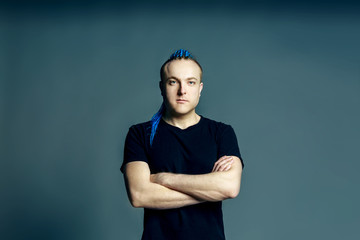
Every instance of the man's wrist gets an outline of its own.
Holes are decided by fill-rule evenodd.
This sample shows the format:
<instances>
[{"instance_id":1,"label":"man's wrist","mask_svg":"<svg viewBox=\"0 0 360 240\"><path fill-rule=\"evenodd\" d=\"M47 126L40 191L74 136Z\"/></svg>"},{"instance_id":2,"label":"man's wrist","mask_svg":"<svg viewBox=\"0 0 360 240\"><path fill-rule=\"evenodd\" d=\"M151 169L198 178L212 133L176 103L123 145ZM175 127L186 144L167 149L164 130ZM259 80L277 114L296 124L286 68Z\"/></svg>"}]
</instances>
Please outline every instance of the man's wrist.
<instances>
[{"instance_id":1,"label":"man's wrist","mask_svg":"<svg viewBox=\"0 0 360 240\"><path fill-rule=\"evenodd\" d=\"M151 177L151 182L159 184L163 186L168 187L170 184L171 186L171 180L173 176L171 176L176 174L165 172L160 172L162 173L152 174Z\"/></svg>"}]
</instances>

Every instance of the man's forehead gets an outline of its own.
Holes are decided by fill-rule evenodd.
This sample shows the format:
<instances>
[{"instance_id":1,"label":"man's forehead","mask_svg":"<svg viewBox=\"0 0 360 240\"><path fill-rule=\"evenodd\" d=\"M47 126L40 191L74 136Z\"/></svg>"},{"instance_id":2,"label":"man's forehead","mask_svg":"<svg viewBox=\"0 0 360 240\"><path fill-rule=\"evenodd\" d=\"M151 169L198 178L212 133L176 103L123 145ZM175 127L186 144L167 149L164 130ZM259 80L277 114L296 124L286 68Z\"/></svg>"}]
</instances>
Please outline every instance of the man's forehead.
<instances>
[{"instance_id":1,"label":"man's forehead","mask_svg":"<svg viewBox=\"0 0 360 240\"><path fill-rule=\"evenodd\" d=\"M201 74L201 70L199 66L193 61L189 59L182 59L178 60L173 60L166 64L164 69L166 73L175 73L182 72L186 71L187 73L191 73L196 75Z\"/></svg>"}]
</instances>

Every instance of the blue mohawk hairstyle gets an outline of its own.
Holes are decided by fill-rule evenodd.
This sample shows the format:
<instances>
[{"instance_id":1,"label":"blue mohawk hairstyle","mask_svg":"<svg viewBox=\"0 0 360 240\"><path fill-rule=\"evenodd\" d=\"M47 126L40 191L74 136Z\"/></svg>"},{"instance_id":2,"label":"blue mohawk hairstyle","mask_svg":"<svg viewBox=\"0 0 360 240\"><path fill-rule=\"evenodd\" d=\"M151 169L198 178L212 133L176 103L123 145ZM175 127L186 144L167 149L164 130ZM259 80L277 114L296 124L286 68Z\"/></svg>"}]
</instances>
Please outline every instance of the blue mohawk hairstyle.
<instances>
[{"instance_id":1,"label":"blue mohawk hairstyle","mask_svg":"<svg viewBox=\"0 0 360 240\"><path fill-rule=\"evenodd\" d=\"M151 123L150 146L151 145L152 145L154 137L156 133L157 128L160 121L165 110L165 107L163 102L160 108L157 113L154 114L150 121ZM162 68L169 62L176 59L191 59L195 60L188 50L180 49L171 54L168 60L163 64Z\"/></svg>"},{"instance_id":2,"label":"blue mohawk hairstyle","mask_svg":"<svg viewBox=\"0 0 360 240\"><path fill-rule=\"evenodd\" d=\"M180 49L176 51L170 56L169 60L178 59L184 58L188 58L193 59L193 58L189 51L182 49Z\"/></svg>"}]
</instances>

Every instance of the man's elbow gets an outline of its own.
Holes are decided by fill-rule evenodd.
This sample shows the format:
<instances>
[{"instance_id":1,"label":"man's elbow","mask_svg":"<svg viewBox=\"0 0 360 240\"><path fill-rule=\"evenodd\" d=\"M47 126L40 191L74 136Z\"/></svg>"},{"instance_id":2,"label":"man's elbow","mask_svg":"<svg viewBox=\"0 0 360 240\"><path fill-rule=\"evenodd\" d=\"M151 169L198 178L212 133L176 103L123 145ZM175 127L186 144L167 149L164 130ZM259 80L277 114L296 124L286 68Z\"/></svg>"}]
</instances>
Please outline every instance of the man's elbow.
<instances>
[{"instance_id":1,"label":"man's elbow","mask_svg":"<svg viewBox=\"0 0 360 240\"><path fill-rule=\"evenodd\" d=\"M140 202L140 201L132 199L131 201L130 199L130 202L132 206L132 207L137 208L142 208L142 206Z\"/></svg>"},{"instance_id":2,"label":"man's elbow","mask_svg":"<svg viewBox=\"0 0 360 240\"><path fill-rule=\"evenodd\" d=\"M144 208L143 203L142 199L144 199L139 195L142 195L138 192L132 191L130 195L130 198L129 199L132 206L132 207L137 208Z\"/></svg>"},{"instance_id":3,"label":"man's elbow","mask_svg":"<svg viewBox=\"0 0 360 240\"><path fill-rule=\"evenodd\" d=\"M240 191L240 187L238 186L229 186L224 192L224 197L227 199L233 199L237 197Z\"/></svg>"},{"instance_id":4,"label":"man's elbow","mask_svg":"<svg viewBox=\"0 0 360 240\"><path fill-rule=\"evenodd\" d=\"M233 190L229 191L228 196L228 198L233 199L237 197L239 193L239 189L231 189Z\"/></svg>"}]
</instances>

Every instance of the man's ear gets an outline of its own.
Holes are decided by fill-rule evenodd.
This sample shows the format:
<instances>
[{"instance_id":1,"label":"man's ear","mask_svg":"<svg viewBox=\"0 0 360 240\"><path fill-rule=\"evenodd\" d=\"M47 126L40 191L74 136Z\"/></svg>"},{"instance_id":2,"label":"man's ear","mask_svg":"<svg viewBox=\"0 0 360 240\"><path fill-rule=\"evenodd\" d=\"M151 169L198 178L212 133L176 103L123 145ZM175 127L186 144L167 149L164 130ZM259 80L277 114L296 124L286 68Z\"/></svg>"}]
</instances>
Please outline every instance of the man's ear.
<instances>
[{"instance_id":1,"label":"man's ear","mask_svg":"<svg viewBox=\"0 0 360 240\"><path fill-rule=\"evenodd\" d=\"M163 95L163 84L161 80L159 82L159 86L161 93L162 97Z\"/></svg>"},{"instance_id":2,"label":"man's ear","mask_svg":"<svg viewBox=\"0 0 360 240\"><path fill-rule=\"evenodd\" d=\"M200 89L199 96L201 96L201 93L203 89L203 82L201 82L200 85Z\"/></svg>"}]
</instances>

